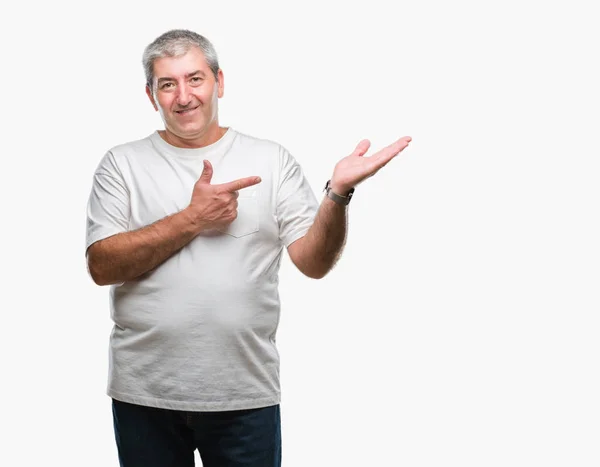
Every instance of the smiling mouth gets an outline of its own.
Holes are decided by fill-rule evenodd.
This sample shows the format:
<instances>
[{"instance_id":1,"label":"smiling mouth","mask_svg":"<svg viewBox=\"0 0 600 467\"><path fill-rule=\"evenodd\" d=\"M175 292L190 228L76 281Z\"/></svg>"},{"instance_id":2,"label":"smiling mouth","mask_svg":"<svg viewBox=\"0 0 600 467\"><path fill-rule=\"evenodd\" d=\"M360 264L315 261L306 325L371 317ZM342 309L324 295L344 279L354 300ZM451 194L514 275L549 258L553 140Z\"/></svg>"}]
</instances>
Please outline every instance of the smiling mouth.
<instances>
[{"instance_id":1,"label":"smiling mouth","mask_svg":"<svg viewBox=\"0 0 600 467\"><path fill-rule=\"evenodd\" d=\"M191 112L195 110L200 106L198 104L198 106L189 109L185 109L176 111L174 112L181 115L186 115L186 114Z\"/></svg>"}]
</instances>

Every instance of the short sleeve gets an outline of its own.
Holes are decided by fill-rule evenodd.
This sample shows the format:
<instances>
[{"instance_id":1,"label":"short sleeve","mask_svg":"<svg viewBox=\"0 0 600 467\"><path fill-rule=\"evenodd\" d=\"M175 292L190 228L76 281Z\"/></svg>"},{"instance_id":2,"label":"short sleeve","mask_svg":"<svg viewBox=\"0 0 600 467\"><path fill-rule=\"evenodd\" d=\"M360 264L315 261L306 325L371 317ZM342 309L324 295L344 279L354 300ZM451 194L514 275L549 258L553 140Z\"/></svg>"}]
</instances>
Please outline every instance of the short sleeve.
<instances>
[{"instance_id":1,"label":"short sleeve","mask_svg":"<svg viewBox=\"0 0 600 467\"><path fill-rule=\"evenodd\" d=\"M101 161L93 176L92 186L88 201L87 208L86 251L93 243L116 234L128 231L130 211L130 200L129 193L122 176L117 167L112 153L108 152Z\"/></svg>"},{"instance_id":2,"label":"short sleeve","mask_svg":"<svg viewBox=\"0 0 600 467\"><path fill-rule=\"evenodd\" d=\"M313 223L318 210L318 205L316 197L299 164L285 148L280 148L280 170L276 204L276 216L279 228L279 238L286 247L298 239L304 236Z\"/></svg>"}]
</instances>

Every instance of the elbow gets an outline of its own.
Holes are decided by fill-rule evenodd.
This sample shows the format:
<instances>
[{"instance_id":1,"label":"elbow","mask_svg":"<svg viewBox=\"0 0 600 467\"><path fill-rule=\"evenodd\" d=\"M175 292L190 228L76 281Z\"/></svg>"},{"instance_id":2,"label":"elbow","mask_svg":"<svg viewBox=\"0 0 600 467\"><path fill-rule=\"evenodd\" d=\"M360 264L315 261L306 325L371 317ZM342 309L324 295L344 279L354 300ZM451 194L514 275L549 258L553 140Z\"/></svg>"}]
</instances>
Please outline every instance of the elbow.
<instances>
[{"instance_id":1,"label":"elbow","mask_svg":"<svg viewBox=\"0 0 600 467\"><path fill-rule=\"evenodd\" d=\"M92 262L88 260L88 273L91 278L95 284L101 286L110 285L110 282L104 277L102 273L96 265Z\"/></svg>"},{"instance_id":2,"label":"elbow","mask_svg":"<svg viewBox=\"0 0 600 467\"><path fill-rule=\"evenodd\" d=\"M324 269L320 270L316 269L311 269L313 270L303 270L301 271L306 277L317 280L322 279L328 274L329 270L330 269Z\"/></svg>"},{"instance_id":3,"label":"elbow","mask_svg":"<svg viewBox=\"0 0 600 467\"><path fill-rule=\"evenodd\" d=\"M310 279L318 280L322 279L328 274L326 273L322 273L324 274L318 274L310 275L306 276L312 278Z\"/></svg>"},{"instance_id":4,"label":"elbow","mask_svg":"<svg viewBox=\"0 0 600 467\"><path fill-rule=\"evenodd\" d=\"M86 257L87 257L87 270L89 275L95 284L101 286L110 285L110 281L108 280L99 260L98 259L98 254L97 247L93 246L88 249Z\"/></svg>"},{"instance_id":5,"label":"elbow","mask_svg":"<svg viewBox=\"0 0 600 467\"><path fill-rule=\"evenodd\" d=\"M108 280L103 280L99 278L94 278L96 277L92 276L92 279L96 285L100 286L104 286L111 285L111 282L107 281Z\"/></svg>"},{"instance_id":6,"label":"elbow","mask_svg":"<svg viewBox=\"0 0 600 467\"><path fill-rule=\"evenodd\" d=\"M296 262L296 266L301 273L307 277L313 279L317 280L322 279L330 272L334 265L324 262L311 261L313 262Z\"/></svg>"}]
</instances>

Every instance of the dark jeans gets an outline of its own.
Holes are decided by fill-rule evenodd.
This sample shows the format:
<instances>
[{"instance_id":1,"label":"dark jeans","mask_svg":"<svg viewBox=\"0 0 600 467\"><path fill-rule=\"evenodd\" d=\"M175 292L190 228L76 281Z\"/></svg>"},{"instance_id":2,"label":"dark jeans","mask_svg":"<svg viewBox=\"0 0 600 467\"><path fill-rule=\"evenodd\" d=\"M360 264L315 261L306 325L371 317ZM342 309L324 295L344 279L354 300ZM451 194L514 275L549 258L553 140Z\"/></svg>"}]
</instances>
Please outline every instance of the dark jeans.
<instances>
[{"instance_id":1,"label":"dark jeans","mask_svg":"<svg viewBox=\"0 0 600 467\"><path fill-rule=\"evenodd\" d=\"M255 409L214 412L191 412L152 408L113 400L113 410L114 428L121 467L194 467L194 450L198 449L204 467L281 467L281 440L280 409L279 405Z\"/></svg>"}]
</instances>

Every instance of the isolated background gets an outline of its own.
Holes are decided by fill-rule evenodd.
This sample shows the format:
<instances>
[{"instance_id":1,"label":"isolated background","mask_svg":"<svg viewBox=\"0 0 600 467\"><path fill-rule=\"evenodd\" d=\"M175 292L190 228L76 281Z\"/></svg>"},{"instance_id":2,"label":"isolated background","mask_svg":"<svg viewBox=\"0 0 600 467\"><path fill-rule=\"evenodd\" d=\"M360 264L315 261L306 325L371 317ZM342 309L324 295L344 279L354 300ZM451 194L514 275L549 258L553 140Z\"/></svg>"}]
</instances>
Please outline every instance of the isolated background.
<instances>
[{"instance_id":1,"label":"isolated background","mask_svg":"<svg viewBox=\"0 0 600 467\"><path fill-rule=\"evenodd\" d=\"M162 125L145 96L141 58L144 46L170 28L190 28L207 36L216 46L225 75L225 97L220 101L221 123L252 135L281 142L299 160L318 197L337 160L349 154L362 138L370 138L374 151L407 134L414 138L409 148L374 177L358 187L350 208L350 228L347 249L337 268L321 282L304 278L286 258L281 271L282 317L277 341L281 356L284 466L462 466L598 466L600 428L599 327L600 201L598 27L589 1L426 2L165 2L31 3L2 7L2 168L0 175L2 206L2 412L3 438L0 461L1 466L117 466L109 399L105 394L109 330L108 289L96 286L87 275L84 257L85 209L94 169L106 150L117 144L146 136Z\"/></svg>"}]
</instances>

